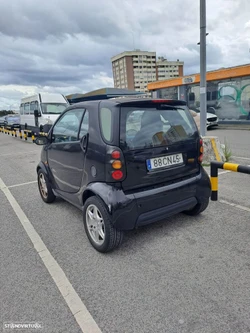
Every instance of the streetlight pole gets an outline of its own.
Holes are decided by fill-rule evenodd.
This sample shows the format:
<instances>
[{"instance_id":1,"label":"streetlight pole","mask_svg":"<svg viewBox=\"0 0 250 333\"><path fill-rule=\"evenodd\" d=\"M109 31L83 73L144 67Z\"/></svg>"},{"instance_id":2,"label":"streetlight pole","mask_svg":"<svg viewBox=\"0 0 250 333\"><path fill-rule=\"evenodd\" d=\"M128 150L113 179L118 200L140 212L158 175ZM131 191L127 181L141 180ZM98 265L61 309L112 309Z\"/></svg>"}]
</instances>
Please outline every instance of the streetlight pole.
<instances>
[{"instance_id":1,"label":"streetlight pole","mask_svg":"<svg viewBox=\"0 0 250 333\"><path fill-rule=\"evenodd\" d=\"M206 0L200 0L200 130L201 136L205 136L206 134L207 110L207 102L206 81Z\"/></svg>"}]
</instances>

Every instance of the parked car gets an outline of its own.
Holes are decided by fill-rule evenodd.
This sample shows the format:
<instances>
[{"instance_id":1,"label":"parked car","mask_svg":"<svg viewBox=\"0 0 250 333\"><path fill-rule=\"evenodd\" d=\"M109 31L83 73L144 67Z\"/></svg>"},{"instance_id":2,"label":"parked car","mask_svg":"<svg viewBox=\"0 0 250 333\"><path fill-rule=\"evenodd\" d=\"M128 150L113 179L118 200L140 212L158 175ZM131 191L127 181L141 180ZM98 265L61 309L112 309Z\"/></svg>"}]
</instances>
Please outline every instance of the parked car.
<instances>
[{"instance_id":1,"label":"parked car","mask_svg":"<svg viewBox=\"0 0 250 333\"><path fill-rule=\"evenodd\" d=\"M202 165L203 147L202 142L193 118L187 109L182 109L175 107L181 105L183 101L133 98L118 98L109 100L82 102L75 104L67 108L59 117L46 136L39 136L36 140L37 145L44 145L41 155L41 160L37 167L38 186L42 200L47 203L51 203L59 196L82 210L84 226L89 240L95 249L101 252L108 252L121 244L123 231L132 229L165 219L175 214L182 212L189 215L197 215L204 211L209 203L210 191L210 180Z\"/></svg>"},{"instance_id":2,"label":"parked car","mask_svg":"<svg viewBox=\"0 0 250 333\"><path fill-rule=\"evenodd\" d=\"M5 125L9 125L20 124L20 115L18 114L10 114L4 117L4 121Z\"/></svg>"},{"instance_id":3,"label":"parked car","mask_svg":"<svg viewBox=\"0 0 250 333\"><path fill-rule=\"evenodd\" d=\"M214 127L214 126L218 126L218 118L215 114L207 112L207 129ZM200 118L200 109L196 108L191 108L190 110L195 112ZM197 124L201 122L200 121L197 117L196 122L197 120Z\"/></svg>"}]
</instances>

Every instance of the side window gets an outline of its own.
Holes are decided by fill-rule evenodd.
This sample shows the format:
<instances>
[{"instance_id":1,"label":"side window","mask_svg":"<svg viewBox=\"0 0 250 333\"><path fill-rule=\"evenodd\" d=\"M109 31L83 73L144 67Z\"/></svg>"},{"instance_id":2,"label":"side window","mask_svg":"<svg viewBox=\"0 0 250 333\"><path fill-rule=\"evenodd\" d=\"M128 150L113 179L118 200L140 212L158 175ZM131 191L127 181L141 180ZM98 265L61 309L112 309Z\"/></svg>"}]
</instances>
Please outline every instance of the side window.
<instances>
[{"instance_id":1,"label":"side window","mask_svg":"<svg viewBox=\"0 0 250 333\"><path fill-rule=\"evenodd\" d=\"M24 112L24 104L21 104L20 107L20 114L22 115Z\"/></svg>"},{"instance_id":2,"label":"side window","mask_svg":"<svg viewBox=\"0 0 250 333\"><path fill-rule=\"evenodd\" d=\"M107 141L111 141L112 129L112 113L110 109L106 108L101 108L100 113L100 118L101 128L103 136Z\"/></svg>"},{"instance_id":3,"label":"side window","mask_svg":"<svg viewBox=\"0 0 250 333\"><path fill-rule=\"evenodd\" d=\"M80 139L88 133L89 127L89 112L87 109L84 115L84 118L83 118L80 130L79 137Z\"/></svg>"},{"instance_id":4,"label":"side window","mask_svg":"<svg viewBox=\"0 0 250 333\"><path fill-rule=\"evenodd\" d=\"M30 110L31 112L29 113L33 114L34 112L34 110L38 110L38 102L36 101L32 101L30 104Z\"/></svg>"},{"instance_id":5,"label":"side window","mask_svg":"<svg viewBox=\"0 0 250 333\"><path fill-rule=\"evenodd\" d=\"M78 139L78 133L82 116L84 111L84 109L74 109L66 112L59 120L56 124L53 129L53 142L57 143L62 142L68 142L77 141Z\"/></svg>"},{"instance_id":6,"label":"side window","mask_svg":"<svg viewBox=\"0 0 250 333\"><path fill-rule=\"evenodd\" d=\"M24 106L24 114L29 114L30 112L30 103L25 103Z\"/></svg>"},{"instance_id":7,"label":"side window","mask_svg":"<svg viewBox=\"0 0 250 333\"><path fill-rule=\"evenodd\" d=\"M35 109L35 103L37 102L33 101L30 103L30 109L31 113L30 111L31 115L34 111Z\"/></svg>"}]
</instances>

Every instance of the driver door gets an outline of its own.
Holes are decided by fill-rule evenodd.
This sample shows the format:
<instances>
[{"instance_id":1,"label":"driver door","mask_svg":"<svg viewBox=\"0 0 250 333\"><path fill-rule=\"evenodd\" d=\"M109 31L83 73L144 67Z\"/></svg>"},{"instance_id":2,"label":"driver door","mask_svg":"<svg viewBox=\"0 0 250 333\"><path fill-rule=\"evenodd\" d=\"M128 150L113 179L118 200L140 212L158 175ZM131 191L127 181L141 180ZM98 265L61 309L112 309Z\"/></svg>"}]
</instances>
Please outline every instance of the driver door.
<instances>
[{"instance_id":1,"label":"driver door","mask_svg":"<svg viewBox=\"0 0 250 333\"><path fill-rule=\"evenodd\" d=\"M86 115L85 109L72 109L66 112L57 122L53 128L52 133L52 143L48 150L48 163L58 190L69 193L76 193L80 189L83 172L84 162L84 156L85 154L81 147L80 140L81 131L80 126L82 122L83 115Z\"/></svg>"}]
</instances>

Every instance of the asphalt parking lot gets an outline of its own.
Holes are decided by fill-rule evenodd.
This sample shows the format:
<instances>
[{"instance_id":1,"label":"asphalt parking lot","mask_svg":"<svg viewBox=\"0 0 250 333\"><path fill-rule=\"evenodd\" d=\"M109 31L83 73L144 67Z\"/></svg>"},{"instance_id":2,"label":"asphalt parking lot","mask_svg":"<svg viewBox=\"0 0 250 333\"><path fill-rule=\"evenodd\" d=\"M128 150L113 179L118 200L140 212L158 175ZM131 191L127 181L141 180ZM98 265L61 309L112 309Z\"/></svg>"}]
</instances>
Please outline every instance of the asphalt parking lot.
<instances>
[{"instance_id":1,"label":"asphalt parking lot","mask_svg":"<svg viewBox=\"0 0 250 333\"><path fill-rule=\"evenodd\" d=\"M39 160L41 148L30 142L26 142L0 133L0 206L1 240L0 244L1 262L0 278L1 282L1 322L4 330L4 323L40 323L42 332L93 333L97 332L112 333L250 333L250 248L249 244L250 232L250 176L219 170L219 201L210 203L209 208L198 217L191 217L180 214L165 221L127 233L121 247L114 252L104 255L95 251L89 243L84 231L81 212L61 199L50 205L43 203L38 192L36 181L36 166ZM218 135L223 143L225 137L232 150L232 160L240 164L250 165L250 131L218 130L208 132L209 135ZM35 239L38 245L43 242L51 262L43 261L40 252L31 242ZM63 283L68 283L71 299L67 298L69 292L62 293L60 289ZM51 269L61 274L59 280L51 276Z\"/></svg>"}]
</instances>

